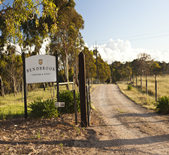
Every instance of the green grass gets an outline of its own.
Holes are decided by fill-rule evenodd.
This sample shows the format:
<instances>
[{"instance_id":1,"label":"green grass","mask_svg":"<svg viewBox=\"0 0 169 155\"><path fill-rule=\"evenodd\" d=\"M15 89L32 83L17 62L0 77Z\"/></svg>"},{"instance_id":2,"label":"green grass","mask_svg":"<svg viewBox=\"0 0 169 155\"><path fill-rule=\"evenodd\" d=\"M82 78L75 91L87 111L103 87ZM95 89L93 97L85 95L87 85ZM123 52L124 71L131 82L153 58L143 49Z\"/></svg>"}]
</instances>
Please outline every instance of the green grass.
<instances>
[{"instance_id":1,"label":"green grass","mask_svg":"<svg viewBox=\"0 0 169 155\"><path fill-rule=\"evenodd\" d=\"M21 93L16 94L18 95L10 94L6 95L3 97L0 96L0 119L4 119L14 117L19 117L24 115L24 101L23 94ZM45 92L44 90L39 88L39 89L33 91L29 91L27 94L27 101L28 105L32 102L38 98L45 99L43 100L54 98L56 98L56 90L55 90L51 87L47 88ZM66 90L66 86L60 86L60 91ZM28 108L28 112L29 114L29 110ZM72 89L71 86L70 89Z\"/></svg>"},{"instance_id":2,"label":"green grass","mask_svg":"<svg viewBox=\"0 0 169 155\"><path fill-rule=\"evenodd\" d=\"M150 94L146 95L146 79L147 78L143 77L142 87L143 86L142 90L139 88L133 87L132 90L128 90L127 88L128 84L127 82L119 82L118 85L123 93L125 94L131 99L137 103L142 105L147 108L151 109L155 109L156 108L155 97L155 80L154 76L149 76L148 79L148 89L149 93ZM169 75L165 75L161 76L157 76L157 94L158 98L162 97L163 96L169 96ZM140 78L138 78L138 86L140 86ZM136 84L134 80L134 82L134 87Z\"/></svg>"}]
</instances>

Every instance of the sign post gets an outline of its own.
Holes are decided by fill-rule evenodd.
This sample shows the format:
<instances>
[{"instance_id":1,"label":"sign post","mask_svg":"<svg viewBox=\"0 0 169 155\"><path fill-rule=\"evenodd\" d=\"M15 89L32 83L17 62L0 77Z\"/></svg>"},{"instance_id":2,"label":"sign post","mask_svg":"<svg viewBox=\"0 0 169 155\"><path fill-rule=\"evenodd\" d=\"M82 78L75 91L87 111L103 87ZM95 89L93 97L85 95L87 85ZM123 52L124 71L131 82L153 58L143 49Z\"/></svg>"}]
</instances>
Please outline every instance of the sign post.
<instances>
[{"instance_id":1,"label":"sign post","mask_svg":"<svg viewBox=\"0 0 169 155\"><path fill-rule=\"evenodd\" d=\"M27 89L26 78L25 65L25 54L23 51L22 55L23 67L23 75L24 89L24 106L25 118L27 118Z\"/></svg>"},{"instance_id":2,"label":"sign post","mask_svg":"<svg viewBox=\"0 0 169 155\"><path fill-rule=\"evenodd\" d=\"M57 87L57 102L59 102L59 85L58 72L58 53L56 51L56 77L57 83L56 81Z\"/></svg>"}]
</instances>

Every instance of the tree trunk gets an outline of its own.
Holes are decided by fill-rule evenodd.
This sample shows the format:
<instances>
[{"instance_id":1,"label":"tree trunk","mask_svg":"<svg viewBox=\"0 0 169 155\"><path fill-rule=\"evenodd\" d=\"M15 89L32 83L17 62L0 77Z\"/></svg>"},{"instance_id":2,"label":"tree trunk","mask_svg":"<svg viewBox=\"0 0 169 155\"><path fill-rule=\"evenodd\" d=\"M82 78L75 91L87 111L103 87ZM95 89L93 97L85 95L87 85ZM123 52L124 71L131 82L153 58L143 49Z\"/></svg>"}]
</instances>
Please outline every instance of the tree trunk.
<instances>
[{"instance_id":1,"label":"tree trunk","mask_svg":"<svg viewBox=\"0 0 169 155\"><path fill-rule=\"evenodd\" d=\"M79 86L78 85L78 65L77 58L75 58L74 69L74 74L73 78L74 88L75 90L75 85ZM76 57L76 56L75 55L75 57Z\"/></svg>"},{"instance_id":2,"label":"tree trunk","mask_svg":"<svg viewBox=\"0 0 169 155\"><path fill-rule=\"evenodd\" d=\"M0 95L2 96L6 95L4 93L4 88L3 81L0 75Z\"/></svg>"},{"instance_id":3,"label":"tree trunk","mask_svg":"<svg viewBox=\"0 0 169 155\"><path fill-rule=\"evenodd\" d=\"M69 69L68 58L68 54L66 52L65 61L65 76L67 84L66 87L67 85L67 90L71 90L69 88Z\"/></svg>"},{"instance_id":4,"label":"tree trunk","mask_svg":"<svg viewBox=\"0 0 169 155\"><path fill-rule=\"evenodd\" d=\"M16 85L16 80L14 76L12 77L13 81L13 92L15 96L17 92Z\"/></svg>"},{"instance_id":5,"label":"tree trunk","mask_svg":"<svg viewBox=\"0 0 169 155\"><path fill-rule=\"evenodd\" d=\"M141 89L142 91L142 74L140 78L140 83Z\"/></svg>"}]
</instances>

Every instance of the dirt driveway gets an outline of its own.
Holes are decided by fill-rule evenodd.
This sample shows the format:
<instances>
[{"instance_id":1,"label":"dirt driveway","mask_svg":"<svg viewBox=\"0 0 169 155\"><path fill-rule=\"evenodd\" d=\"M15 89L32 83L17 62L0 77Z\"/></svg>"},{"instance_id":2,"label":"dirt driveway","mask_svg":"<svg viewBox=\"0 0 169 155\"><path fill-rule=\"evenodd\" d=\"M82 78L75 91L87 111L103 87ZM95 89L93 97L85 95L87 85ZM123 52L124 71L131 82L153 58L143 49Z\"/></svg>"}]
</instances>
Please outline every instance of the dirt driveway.
<instances>
[{"instance_id":1,"label":"dirt driveway","mask_svg":"<svg viewBox=\"0 0 169 155\"><path fill-rule=\"evenodd\" d=\"M157 114L152 111L145 109L136 104L132 102L124 96L116 85L98 85L94 90L92 94L92 101L95 107L101 114L101 116L105 123L105 125L97 127L91 127L100 133L98 136L97 144L103 147L103 145L105 150L99 150L103 153L108 154L152 154L169 155L169 116L162 116Z\"/></svg>"},{"instance_id":2,"label":"dirt driveway","mask_svg":"<svg viewBox=\"0 0 169 155\"><path fill-rule=\"evenodd\" d=\"M122 155L126 154L133 155L150 155L169 155L169 116L161 116L151 111L142 108L129 100L123 95L120 92L116 85L97 85L92 93L92 101L97 111L93 110L91 114L91 126L86 128L80 128L80 116L78 113L78 125L75 125L74 114L66 114L59 118L47 119L30 119L26 120L22 118L5 120L0 120L0 155L13 154L27 154L31 155L40 154L48 155L52 154L67 155L111 155L109 154L118 155Z\"/></svg>"}]
</instances>

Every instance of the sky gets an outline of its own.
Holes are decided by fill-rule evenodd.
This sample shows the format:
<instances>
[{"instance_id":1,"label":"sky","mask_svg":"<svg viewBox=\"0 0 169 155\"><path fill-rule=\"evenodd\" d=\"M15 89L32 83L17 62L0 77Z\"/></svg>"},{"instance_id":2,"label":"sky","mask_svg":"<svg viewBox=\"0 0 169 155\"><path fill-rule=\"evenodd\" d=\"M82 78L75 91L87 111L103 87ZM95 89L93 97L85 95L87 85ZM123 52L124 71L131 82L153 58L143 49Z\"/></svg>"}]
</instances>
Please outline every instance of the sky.
<instances>
[{"instance_id":1,"label":"sky","mask_svg":"<svg viewBox=\"0 0 169 155\"><path fill-rule=\"evenodd\" d=\"M81 32L86 45L90 49L97 48L102 58L110 64L115 61L119 61L123 62L130 61L137 58L139 53L146 53L151 55L152 59L160 61L164 61L169 62L169 0L103 0L75 0L76 4L76 8L77 12L81 14L84 20L84 28ZM14 0L5 0L6 3L12 3ZM46 49L43 46L42 50Z\"/></svg>"},{"instance_id":2,"label":"sky","mask_svg":"<svg viewBox=\"0 0 169 155\"><path fill-rule=\"evenodd\" d=\"M75 0L76 4L76 9L82 16L84 20L84 28L81 32L86 45L91 49L97 47L97 48L103 59L109 63L111 63L114 61L120 61L124 62L127 61L131 61L137 58L139 53L146 53L151 55L154 60L163 61L169 62L169 0L103 0Z\"/></svg>"}]
</instances>

